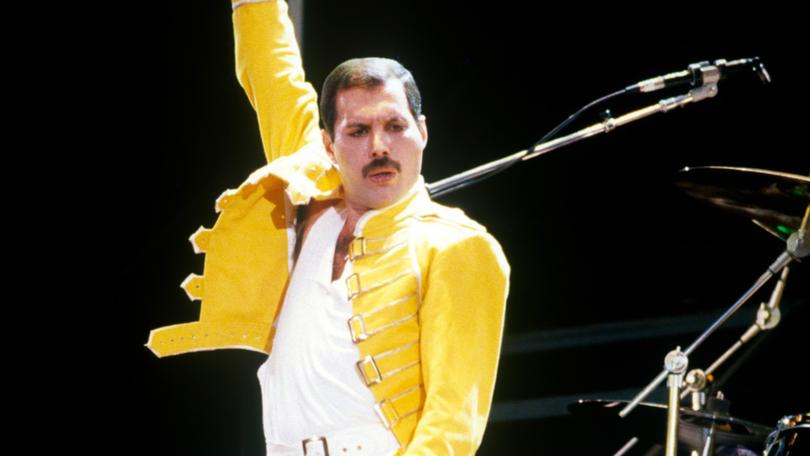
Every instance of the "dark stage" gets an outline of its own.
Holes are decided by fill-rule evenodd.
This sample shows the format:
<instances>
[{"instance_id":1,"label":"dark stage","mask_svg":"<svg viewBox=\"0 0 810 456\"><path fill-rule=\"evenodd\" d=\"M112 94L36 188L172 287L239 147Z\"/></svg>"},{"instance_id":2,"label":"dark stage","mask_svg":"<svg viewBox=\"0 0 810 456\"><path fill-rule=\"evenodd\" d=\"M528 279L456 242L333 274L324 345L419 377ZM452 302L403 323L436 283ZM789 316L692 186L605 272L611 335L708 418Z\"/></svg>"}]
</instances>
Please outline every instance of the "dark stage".
<instances>
[{"instance_id":1,"label":"dark stage","mask_svg":"<svg viewBox=\"0 0 810 456\"><path fill-rule=\"evenodd\" d=\"M423 176L429 183L528 147L585 103L641 80L679 70L699 61L760 56L774 81L764 86L753 73L737 74L720 82L717 97L664 114L659 114L544 155L437 201L461 208L499 239L512 267L504 343L491 417L479 454L614 454L632 435L644 436L646 448L665 437L665 413L652 413L643 426L572 416L566 406L579 398L629 399L658 373L668 350L687 346L755 281L784 249L784 243L743 218L690 198L673 184L677 170L687 166L720 165L768 169L808 176L810 155L805 144L806 32L794 13L764 6L746 11L714 5L708 14L672 6L660 13L623 7L621 12L578 4L550 6L533 2L472 3L468 2L328 2L307 0L304 8L303 59L308 79L318 89L329 70L342 60L363 55L397 58L413 72L422 93L430 138L424 156ZM100 207L105 229L92 239L99 274L109 277L93 291L94 306L103 306L117 342L103 353L117 372L116 382L98 381L87 392L102 405L100 441L123 447L127 455L262 455L264 447L256 370L266 356L254 352L227 350L158 359L144 346L151 328L198 319L199 303L190 301L179 286L189 273L203 274L203 255L195 255L187 238L201 225L209 227L215 222L214 201L225 189L234 188L264 162L255 116L235 77L230 5L220 1L119 5L127 21L109 71L99 72L98 83L115 88L99 121L116 125L105 133L116 147L104 160L119 179L104 184L126 203ZM782 304L782 322L716 372L734 416L773 428L780 417L810 411L805 373L810 276L807 263L792 264ZM708 367L754 320L757 307L770 296L772 281L690 357L690 367ZM596 123L605 109L618 116L688 90L678 88L624 97L584 114L562 134ZM663 402L664 387L654 393L653 402Z\"/></svg>"}]
</instances>

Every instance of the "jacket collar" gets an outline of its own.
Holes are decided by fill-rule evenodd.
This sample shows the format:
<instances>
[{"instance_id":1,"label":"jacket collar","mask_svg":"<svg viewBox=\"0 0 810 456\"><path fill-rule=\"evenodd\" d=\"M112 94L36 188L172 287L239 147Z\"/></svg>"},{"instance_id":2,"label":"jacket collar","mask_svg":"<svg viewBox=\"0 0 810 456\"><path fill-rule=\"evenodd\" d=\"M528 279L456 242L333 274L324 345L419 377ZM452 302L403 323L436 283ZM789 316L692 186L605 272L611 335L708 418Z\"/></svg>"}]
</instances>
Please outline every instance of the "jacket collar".
<instances>
[{"instance_id":1,"label":"jacket collar","mask_svg":"<svg viewBox=\"0 0 810 456\"><path fill-rule=\"evenodd\" d=\"M396 202L384 207L367 211L360 218L355 226L354 235L359 237L364 230L375 230L400 221L416 212L431 202L424 180L423 176L420 175L417 180L408 192Z\"/></svg>"}]
</instances>

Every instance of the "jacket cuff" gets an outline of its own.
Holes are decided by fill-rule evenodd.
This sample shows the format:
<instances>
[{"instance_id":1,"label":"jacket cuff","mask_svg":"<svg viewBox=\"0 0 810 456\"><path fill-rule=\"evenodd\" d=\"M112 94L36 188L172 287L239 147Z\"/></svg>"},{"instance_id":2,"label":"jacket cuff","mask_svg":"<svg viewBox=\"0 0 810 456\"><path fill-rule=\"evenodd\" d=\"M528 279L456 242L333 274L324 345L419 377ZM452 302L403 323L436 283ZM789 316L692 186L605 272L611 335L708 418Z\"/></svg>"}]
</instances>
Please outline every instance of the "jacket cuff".
<instances>
[{"instance_id":1,"label":"jacket cuff","mask_svg":"<svg viewBox=\"0 0 810 456\"><path fill-rule=\"evenodd\" d=\"M275 0L232 0L232 9L234 10L240 6L251 3L259 3L273 1Z\"/></svg>"}]
</instances>

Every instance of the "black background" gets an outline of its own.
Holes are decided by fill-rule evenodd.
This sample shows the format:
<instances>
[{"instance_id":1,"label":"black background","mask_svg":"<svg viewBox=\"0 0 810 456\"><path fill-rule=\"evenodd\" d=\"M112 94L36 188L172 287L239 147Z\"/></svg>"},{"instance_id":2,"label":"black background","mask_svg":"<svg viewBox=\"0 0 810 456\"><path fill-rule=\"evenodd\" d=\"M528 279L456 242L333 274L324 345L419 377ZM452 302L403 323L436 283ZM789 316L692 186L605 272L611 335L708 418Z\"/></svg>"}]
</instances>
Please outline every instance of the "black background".
<instances>
[{"instance_id":1,"label":"black background","mask_svg":"<svg viewBox=\"0 0 810 456\"><path fill-rule=\"evenodd\" d=\"M805 134L805 29L796 12L763 5L746 9L715 4L705 11L671 5L667 10L599 8L578 3L554 5L513 2L330 2L309 0L305 5L303 57L308 79L318 89L329 70L343 60L363 55L397 58L414 73L421 90L430 136L422 171L428 183L525 148L586 102L643 79L681 69L700 60L761 56L774 80L765 87L751 73L721 82L718 97L665 115L658 115L532 160L475 186L441 198L441 203L461 207L499 238L513 268L505 337L615 322L696 315L717 316L740 296L781 252L782 244L746 220L691 200L673 186L674 173L685 166L722 165L756 167L807 175L810 166ZM67 157L71 171L47 193L70 199L61 220L84 220L64 252L90 266L64 272L79 277L81 305L70 315L69 336L56 341L62 383L79 387L54 394L70 397L70 412L58 422L74 441L88 449L147 455L263 455L260 398L255 373L264 356L246 351L221 351L158 359L143 346L151 328L197 319L199 303L189 302L179 285L190 272L202 273L203 255L195 255L187 239L200 225L214 225L214 199L264 163L255 117L235 78L230 8L227 2L186 2L98 5L99 25L81 31L82 51L67 61L90 75L74 87L58 77L43 89L72 93L69 110L58 110L60 122L71 122L70 135L87 145ZM658 372L664 354L676 345L689 345L698 332L502 357L494 402L567 396L585 397L642 387ZM734 415L771 426L782 416L810 409L804 374L808 289L806 264L793 267L785 295L788 317L761 343L724 388ZM558 414L553 417L492 422L478 454L493 455L521 449L540 454L612 454L627 437L605 424ZM705 368L743 329L718 331L689 361ZM616 116L683 91L629 97L606 105ZM765 290L744 308L751 319L757 303L768 298ZM572 127L583 127L599 120L594 110ZM90 420L73 421L70 414L91 409ZM93 104L89 115L76 117L84 104Z\"/></svg>"}]
</instances>

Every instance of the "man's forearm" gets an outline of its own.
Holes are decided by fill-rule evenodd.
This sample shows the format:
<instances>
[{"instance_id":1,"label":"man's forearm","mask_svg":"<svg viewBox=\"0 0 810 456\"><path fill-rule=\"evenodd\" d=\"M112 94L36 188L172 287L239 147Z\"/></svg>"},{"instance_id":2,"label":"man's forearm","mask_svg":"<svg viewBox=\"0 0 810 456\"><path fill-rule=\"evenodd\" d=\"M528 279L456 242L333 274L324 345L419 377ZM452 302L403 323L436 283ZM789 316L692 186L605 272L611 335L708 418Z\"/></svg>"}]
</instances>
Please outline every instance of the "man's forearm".
<instances>
[{"instance_id":1,"label":"man's forearm","mask_svg":"<svg viewBox=\"0 0 810 456\"><path fill-rule=\"evenodd\" d=\"M250 0L239 0L232 2L235 47L236 75L257 115L264 151L268 162L285 155L289 155L312 141L319 141L317 95L312 86L306 82L299 49L295 37L293 25L287 14L287 4L279 0L262 1Z\"/></svg>"}]
</instances>

